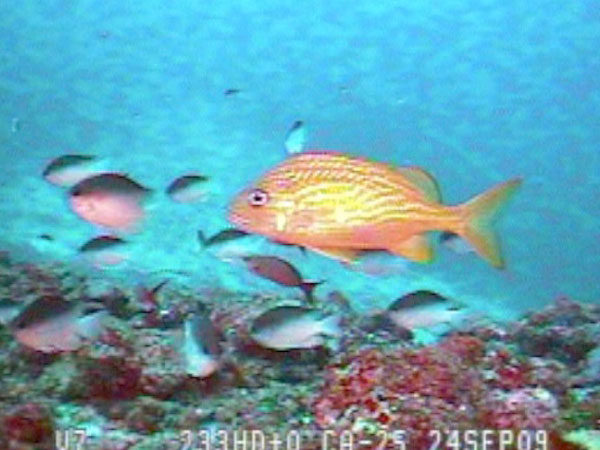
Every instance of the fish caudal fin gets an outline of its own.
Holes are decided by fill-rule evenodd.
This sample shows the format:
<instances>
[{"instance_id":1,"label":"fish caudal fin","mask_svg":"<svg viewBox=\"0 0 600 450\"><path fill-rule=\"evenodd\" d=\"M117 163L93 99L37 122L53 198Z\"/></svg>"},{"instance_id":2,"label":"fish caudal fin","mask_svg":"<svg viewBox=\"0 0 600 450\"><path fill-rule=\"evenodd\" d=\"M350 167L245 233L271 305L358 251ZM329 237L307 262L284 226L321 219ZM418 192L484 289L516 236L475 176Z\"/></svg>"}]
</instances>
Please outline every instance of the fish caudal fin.
<instances>
[{"instance_id":1,"label":"fish caudal fin","mask_svg":"<svg viewBox=\"0 0 600 450\"><path fill-rule=\"evenodd\" d=\"M319 330L318 336L322 339L321 342L325 343L328 348L333 351L337 351L340 350L343 333L342 326L342 316L339 314L334 314L321 319L318 326Z\"/></svg>"},{"instance_id":2,"label":"fish caudal fin","mask_svg":"<svg viewBox=\"0 0 600 450\"><path fill-rule=\"evenodd\" d=\"M503 207L510 199L523 180L517 178L502 183L479 195L462 205L466 214L466 220L463 230L458 234L468 241L482 257L495 267L500 268L504 268L504 263L497 235L491 227L494 220Z\"/></svg>"},{"instance_id":3,"label":"fish caudal fin","mask_svg":"<svg viewBox=\"0 0 600 450\"><path fill-rule=\"evenodd\" d=\"M303 281L299 286L305 294L307 301L311 304L315 303L314 302L313 292L315 288L315 287L324 282L322 281Z\"/></svg>"},{"instance_id":4,"label":"fish caudal fin","mask_svg":"<svg viewBox=\"0 0 600 450\"><path fill-rule=\"evenodd\" d=\"M321 319L319 325L321 334L332 337L340 337L343 333L341 328L342 316L339 314L332 314Z\"/></svg>"}]
</instances>

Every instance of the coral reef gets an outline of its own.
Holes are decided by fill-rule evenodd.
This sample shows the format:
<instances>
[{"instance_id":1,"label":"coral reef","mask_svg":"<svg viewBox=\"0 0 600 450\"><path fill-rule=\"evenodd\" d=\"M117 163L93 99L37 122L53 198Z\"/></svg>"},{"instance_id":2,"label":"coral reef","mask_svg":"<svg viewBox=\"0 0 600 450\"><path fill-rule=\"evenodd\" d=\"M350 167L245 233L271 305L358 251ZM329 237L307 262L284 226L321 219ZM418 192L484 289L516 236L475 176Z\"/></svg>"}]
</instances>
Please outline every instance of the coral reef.
<instances>
[{"instance_id":1,"label":"coral reef","mask_svg":"<svg viewBox=\"0 0 600 450\"><path fill-rule=\"evenodd\" d=\"M25 403L25 404L12 407L7 410L2 412L2 417L0 439L3 448L34 448L42 450L54 448L54 435L55 425L50 410L44 405L37 403Z\"/></svg>"},{"instance_id":2,"label":"coral reef","mask_svg":"<svg viewBox=\"0 0 600 450\"><path fill-rule=\"evenodd\" d=\"M565 298L558 298L551 307L546 308L542 311L534 313L515 324L512 333L514 340L524 354L532 356L547 356L571 365L575 365L585 359L588 353L596 347L600 341L600 305L584 305Z\"/></svg>"},{"instance_id":3,"label":"coral reef","mask_svg":"<svg viewBox=\"0 0 600 450\"><path fill-rule=\"evenodd\" d=\"M575 441L585 432L600 427L600 338L600 306L561 299L513 324L479 323L447 335L433 345L423 346L382 333L367 333L359 326L360 318L348 312L344 319L344 338L338 350L323 348L283 352L261 348L248 337L248 325L258 313L289 299L270 295L247 296L215 287L195 291L171 281L155 300L155 306L141 310L136 286L101 285L60 265L16 264L3 254L0 260L0 290L5 297L25 303L52 292L72 302L85 297L101 300L112 313L100 338L71 353L47 354L31 350L16 342L6 327L0 327L0 375L4 389L0 390L0 448L45 450L54 446L55 431L84 430L87 450L143 449L177 449L200 430L220 431L231 437L241 430L261 430L265 436L285 436L300 429L303 450L320 449L326 430L339 436L348 429L356 439L373 438L384 432L410 443L409 448L427 448L432 442L431 430L512 430L516 432L547 430L551 449L582 448L565 440L570 435ZM213 323L224 333L224 366L219 372L201 380L186 374L181 354L182 319L198 300L209 306ZM337 313L335 304L317 299L319 309ZM400 448L392 439L384 448Z\"/></svg>"},{"instance_id":4,"label":"coral reef","mask_svg":"<svg viewBox=\"0 0 600 450\"><path fill-rule=\"evenodd\" d=\"M431 445L430 429L468 430L472 429L545 430L558 434L565 430L597 427L599 406L596 390L579 401L569 400L573 393L573 383L578 373L573 366L574 358L563 357L570 347L586 342L588 346L577 349L584 357L595 345L596 327L600 322L597 306L580 304L562 299L543 311L527 318L507 330L486 326L470 330L468 335L452 335L436 345L418 349L383 350L373 348L343 355L338 361L327 367L324 385L311 404L317 424L322 428L349 429L374 435L383 430L406 429L406 440L417 449ZM535 352L535 356L529 356L523 346L524 335L534 335L540 325L547 331L558 320L574 327L577 332L565 332L559 335L561 345L546 352Z\"/></svg>"}]
</instances>

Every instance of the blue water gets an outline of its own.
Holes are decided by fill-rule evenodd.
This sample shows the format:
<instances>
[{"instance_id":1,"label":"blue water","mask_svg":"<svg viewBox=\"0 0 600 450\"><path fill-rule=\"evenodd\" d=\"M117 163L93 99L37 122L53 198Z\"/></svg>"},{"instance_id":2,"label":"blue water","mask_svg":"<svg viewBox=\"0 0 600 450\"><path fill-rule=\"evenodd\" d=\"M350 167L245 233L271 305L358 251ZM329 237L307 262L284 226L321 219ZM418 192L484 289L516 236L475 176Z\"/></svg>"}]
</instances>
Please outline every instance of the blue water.
<instances>
[{"instance_id":1,"label":"blue water","mask_svg":"<svg viewBox=\"0 0 600 450\"><path fill-rule=\"evenodd\" d=\"M1 246L32 258L65 260L80 268L76 248L98 231L70 212L62 190L43 181L40 173L48 160L70 151L105 157L111 169L122 171L159 192L175 177L191 171L211 176L214 186L208 203L179 206L158 195L142 233L132 238L132 258L126 270L145 273L163 269L185 269L194 288L213 284L239 290L278 290L276 286L199 250L195 237L198 227L210 234L226 226L226 206L235 193L286 156L283 143L287 129L297 118L307 122L310 148L333 149L399 165L416 164L428 169L439 181L446 203L459 203L500 181L522 175L525 183L498 224L508 264L507 271L496 271L478 258L440 250L433 265L411 265L408 273L382 279L349 271L332 260L258 243L258 249L288 256L308 278L327 273L327 282L317 293L341 288L360 309L386 304L412 288L428 287L458 298L483 311L507 317L544 304L563 294L585 301L600 300L600 201L600 54L600 6L592 0L554 1L451 1L423 2L323 1L166 2L70 1L0 2L0 138ZM238 96L224 97L227 88L241 88ZM56 241L40 242L38 234L50 233Z\"/></svg>"}]
</instances>

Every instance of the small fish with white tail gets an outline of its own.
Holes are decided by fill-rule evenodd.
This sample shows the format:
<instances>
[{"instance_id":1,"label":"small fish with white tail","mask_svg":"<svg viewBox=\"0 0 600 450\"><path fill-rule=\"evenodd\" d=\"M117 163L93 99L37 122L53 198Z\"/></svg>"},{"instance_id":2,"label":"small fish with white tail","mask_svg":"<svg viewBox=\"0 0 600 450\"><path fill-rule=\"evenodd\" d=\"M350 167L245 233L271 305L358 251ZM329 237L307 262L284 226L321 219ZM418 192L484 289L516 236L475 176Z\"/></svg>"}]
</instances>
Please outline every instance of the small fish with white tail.
<instances>
[{"instance_id":1,"label":"small fish with white tail","mask_svg":"<svg viewBox=\"0 0 600 450\"><path fill-rule=\"evenodd\" d=\"M126 261L129 257L128 248L128 242L117 236L109 235L102 235L90 239L79 248L79 253L87 259L97 268L104 268L119 265Z\"/></svg>"},{"instance_id":2,"label":"small fish with white tail","mask_svg":"<svg viewBox=\"0 0 600 450\"><path fill-rule=\"evenodd\" d=\"M213 374L221 368L223 350L221 344L223 337L212 322L210 318L210 312L205 304L199 303L196 311L190 314L184 323L182 356L183 355L186 373L192 377L201 378L205 378Z\"/></svg>"},{"instance_id":3,"label":"small fish with white tail","mask_svg":"<svg viewBox=\"0 0 600 450\"><path fill-rule=\"evenodd\" d=\"M252 322L250 329L250 335L252 339L265 348L283 351L297 349L309 349L329 344L333 348L337 348L342 332L340 326L341 316L337 314L328 315L316 309L293 305L282 305L273 308L261 314Z\"/></svg>"},{"instance_id":4,"label":"small fish with white tail","mask_svg":"<svg viewBox=\"0 0 600 450\"><path fill-rule=\"evenodd\" d=\"M394 332L392 334L411 336L415 330L436 327L440 325L448 326L457 324L466 317L466 309L459 303L430 290L419 290L403 296L394 301L386 310L374 312L365 322L370 330L379 328Z\"/></svg>"},{"instance_id":5,"label":"small fish with white tail","mask_svg":"<svg viewBox=\"0 0 600 450\"><path fill-rule=\"evenodd\" d=\"M241 267L248 267L242 258L253 254L257 252L261 246L263 241L261 237L255 236L235 228L225 228L211 235L207 235L201 230L197 230L197 237L200 245L200 249L215 257L223 262Z\"/></svg>"},{"instance_id":6,"label":"small fish with white tail","mask_svg":"<svg viewBox=\"0 0 600 450\"><path fill-rule=\"evenodd\" d=\"M98 174L102 172L103 160L92 155L74 154L67 154L58 157L50 161L43 171L42 176L49 182L55 185L63 187L70 187L85 179Z\"/></svg>"},{"instance_id":7,"label":"small fish with white tail","mask_svg":"<svg viewBox=\"0 0 600 450\"><path fill-rule=\"evenodd\" d=\"M9 328L16 339L22 344L32 349L47 353L67 352L77 350L87 342L96 339L104 329L104 320L109 315L103 304L89 301L69 302L60 297L47 296L39 298L26 306L9 324Z\"/></svg>"},{"instance_id":8,"label":"small fish with white tail","mask_svg":"<svg viewBox=\"0 0 600 450\"><path fill-rule=\"evenodd\" d=\"M207 182L209 178L205 176L196 174L192 174L179 177L169 184L166 190L166 194L174 201L180 203L191 203L204 200L207 198Z\"/></svg>"},{"instance_id":9,"label":"small fish with white tail","mask_svg":"<svg viewBox=\"0 0 600 450\"><path fill-rule=\"evenodd\" d=\"M83 180L72 187L69 192L69 203L72 210L83 219L94 224L125 232L131 232L138 231L139 224L146 216L145 205L150 197L152 191L123 174L113 173L104 173Z\"/></svg>"}]
</instances>

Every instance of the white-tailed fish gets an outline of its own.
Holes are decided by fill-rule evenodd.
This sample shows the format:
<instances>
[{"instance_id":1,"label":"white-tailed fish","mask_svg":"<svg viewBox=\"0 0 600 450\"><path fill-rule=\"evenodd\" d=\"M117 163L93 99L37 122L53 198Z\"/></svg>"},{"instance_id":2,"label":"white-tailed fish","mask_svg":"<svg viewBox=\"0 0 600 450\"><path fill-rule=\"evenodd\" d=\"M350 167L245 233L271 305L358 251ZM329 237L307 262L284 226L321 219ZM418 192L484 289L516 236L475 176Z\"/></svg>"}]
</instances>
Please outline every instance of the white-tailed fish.
<instances>
[{"instance_id":1,"label":"white-tailed fish","mask_svg":"<svg viewBox=\"0 0 600 450\"><path fill-rule=\"evenodd\" d=\"M144 205L152 191L126 176L118 173L104 173L83 180L71 188L69 194L69 202L72 209L75 213L88 222L125 232L131 232L136 231L139 224L145 216Z\"/></svg>"},{"instance_id":2,"label":"white-tailed fish","mask_svg":"<svg viewBox=\"0 0 600 450\"><path fill-rule=\"evenodd\" d=\"M100 268L118 265L127 260L129 256L127 251L128 243L124 240L117 236L107 235L103 235L92 238L79 248L79 252L91 262L96 267Z\"/></svg>"},{"instance_id":3,"label":"white-tailed fish","mask_svg":"<svg viewBox=\"0 0 600 450\"><path fill-rule=\"evenodd\" d=\"M401 297L388 306L384 314L393 322L398 326L411 330L418 328L427 328L435 326L439 324L449 324L454 322L459 318L464 317L465 312L462 305L434 292L426 290L420 290L405 295Z\"/></svg>"},{"instance_id":4,"label":"white-tailed fish","mask_svg":"<svg viewBox=\"0 0 600 450\"><path fill-rule=\"evenodd\" d=\"M254 320L250 328L250 335L256 342L266 348L278 350L307 349L325 345L329 342L333 342L333 348L337 346L336 342L342 333L340 327L341 315L326 315L316 309L290 305L282 305L269 310L263 313Z\"/></svg>"},{"instance_id":5,"label":"white-tailed fish","mask_svg":"<svg viewBox=\"0 0 600 450\"><path fill-rule=\"evenodd\" d=\"M47 353L64 352L77 350L87 342L96 339L104 329L103 320L108 314L103 304L95 302L70 302L58 297L41 297L26 306L15 319L10 322L9 327L16 339L22 344L32 349Z\"/></svg>"},{"instance_id":6,"label":"white-tailed fish","mask_svg":"<svg viewBox=\"0 0 600 450\"><path fill-rule=\"evenodd\" d=\"M222 349L221 344L222 337L210 319L210 312L204 304L199 303L197 311L190 314L184 323L184 336L182 353L184 358L186 373L191 376L201 378L205 378L216 372L221 366Z\"/></svg>"},{"instance_id":7,"label":"white-tailed fish","mask_svg":"<svg viewBox=\"0 0 600 450\"><path fill-rule=\"evenodd\" d=\"M207 176L193 174L195 175L185 175L176 179L167 187L166 192L169 197L174 201L181 203L190 203L206 199L207 193L206 182L209 180Z\"/></svg>"},{"instance_id":8,"label":"white-tailed fish","mask_svg":"<svg viewBox=\"0 0 600 450\"><path fill-rule=\"evenodd\" d=\"M58 157L49 162L41 175L49 182L56 185L64 187L70 187L85 179L97 174L101 172L100 163L102 162L96 157L91 155L71 154L67 154Z\"/></svg>"}]
</instances>

